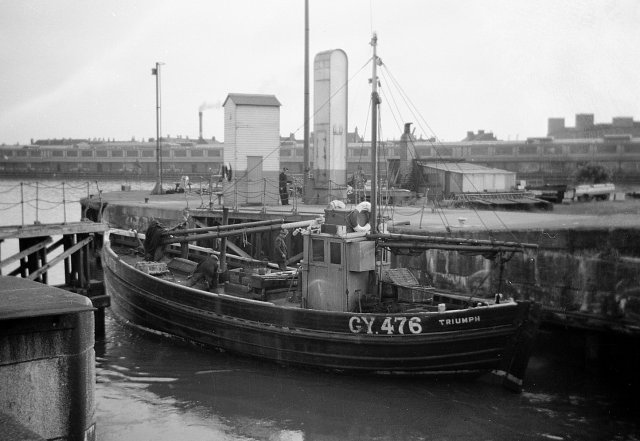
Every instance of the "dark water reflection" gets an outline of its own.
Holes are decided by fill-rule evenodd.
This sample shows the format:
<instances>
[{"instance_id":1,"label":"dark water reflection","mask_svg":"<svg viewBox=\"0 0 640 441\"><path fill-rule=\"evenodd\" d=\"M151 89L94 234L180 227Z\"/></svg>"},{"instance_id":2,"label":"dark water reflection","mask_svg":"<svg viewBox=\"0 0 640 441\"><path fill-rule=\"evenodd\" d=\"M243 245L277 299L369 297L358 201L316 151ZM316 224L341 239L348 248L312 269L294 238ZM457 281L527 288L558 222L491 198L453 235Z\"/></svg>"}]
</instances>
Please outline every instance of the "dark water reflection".
<instances>
[{"instance_id":1,"label":"dark water reflection","mask_svg":"<svg viewBox=\"0 0 640 441\"><path fill-rule=\"evenodd\" d=\"M578 363L559 362L555 356L537 355L532 360L524 393L514 394L503 389L486 377L471 381L341 375L288 368L210 350L138 331L108 317L106 339L96 343L98 385L96 390L98 434L100 440L456 440L639 440L637 417L640 413L633 392L618 382L613 386L599 375L585 373Z\"/></svg>"}]
</instances>

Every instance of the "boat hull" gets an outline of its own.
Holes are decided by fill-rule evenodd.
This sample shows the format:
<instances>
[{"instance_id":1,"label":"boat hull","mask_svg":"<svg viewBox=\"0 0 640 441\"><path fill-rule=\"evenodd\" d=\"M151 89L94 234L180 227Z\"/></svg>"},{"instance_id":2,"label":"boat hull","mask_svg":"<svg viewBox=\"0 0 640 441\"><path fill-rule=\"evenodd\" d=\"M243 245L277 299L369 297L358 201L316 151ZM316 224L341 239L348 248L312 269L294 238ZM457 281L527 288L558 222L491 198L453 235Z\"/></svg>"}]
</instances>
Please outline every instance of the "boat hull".
<instances>
[{"instance_id":1,"label":"boat hull","mask_svg":"<svg viewBox=\"0 0 640 441\"><path fill-rule=\"evenodd\" d=\"M505 372L509 383L516 388L520 387L529 355L527 348L535 333L530 318L530 303L513 303L438 313L365 314L321 311L277 306L271 303L212 293L187 287L149 275L130 266L115 254L106 239L103 251L103 264L106 290L111 297L112 309L118 316L136 325L235 353L259 357L281 363L342 371L437 374L476 373L495 370Z\"/></svg>"}]
</instances>

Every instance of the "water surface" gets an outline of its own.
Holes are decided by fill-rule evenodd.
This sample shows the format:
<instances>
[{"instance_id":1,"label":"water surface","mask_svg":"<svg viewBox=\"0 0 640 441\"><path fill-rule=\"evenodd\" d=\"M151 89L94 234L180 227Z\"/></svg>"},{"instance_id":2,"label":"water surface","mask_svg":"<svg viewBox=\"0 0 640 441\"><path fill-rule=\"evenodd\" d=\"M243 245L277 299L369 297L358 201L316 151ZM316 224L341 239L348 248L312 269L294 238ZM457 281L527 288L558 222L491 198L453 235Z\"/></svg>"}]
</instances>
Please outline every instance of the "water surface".
<instances>
[{"instance_id":1,"label":"water surface","mask_svg":"<svg viewBox=\"0 0 640 441\"><path fill-rule=\"evenodd\" d=\"M518 395L504 389L489 375L476 379L401 378L384 376L348 375L285 367L254 359L241 357L144 332L120 322L108 315L105 340L97 342L97 432L100 440L430 440L639 440L637 418L640 408L625 384L603 378L602 373L587 372L577 364L539 348L531 361L524 392Z\"/></svg>"}]
</instances>

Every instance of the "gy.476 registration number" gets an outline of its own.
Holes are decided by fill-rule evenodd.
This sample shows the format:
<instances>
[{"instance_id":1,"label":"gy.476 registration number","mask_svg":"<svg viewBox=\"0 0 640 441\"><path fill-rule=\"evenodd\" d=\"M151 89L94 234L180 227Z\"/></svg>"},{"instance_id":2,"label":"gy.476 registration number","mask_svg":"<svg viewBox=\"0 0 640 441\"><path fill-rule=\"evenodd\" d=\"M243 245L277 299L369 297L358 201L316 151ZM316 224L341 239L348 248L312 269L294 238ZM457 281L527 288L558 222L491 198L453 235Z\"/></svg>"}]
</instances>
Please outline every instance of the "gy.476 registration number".
<instances>
[{"instance_id":1,"label":"gy.476 registration number","mask_svg":"<svg viewBox=\"0 0 640 441\"><path fill-rule=\"evenodd\" d=\"M371 316L352 316L349 320L349 328L352 333L381 334L418 334L422 332L421 317L406 317L402 316L379 318Z\"/></svg>"}]
</instances>

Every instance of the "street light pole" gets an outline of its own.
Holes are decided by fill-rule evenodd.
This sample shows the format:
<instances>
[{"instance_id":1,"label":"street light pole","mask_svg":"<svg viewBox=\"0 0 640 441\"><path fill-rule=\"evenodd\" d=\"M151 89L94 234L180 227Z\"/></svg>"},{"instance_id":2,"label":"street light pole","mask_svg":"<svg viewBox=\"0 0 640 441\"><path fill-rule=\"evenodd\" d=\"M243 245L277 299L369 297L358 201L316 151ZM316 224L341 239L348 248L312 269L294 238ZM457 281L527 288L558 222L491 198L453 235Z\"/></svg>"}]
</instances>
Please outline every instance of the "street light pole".
<instances>
[{"instance_id":1,"label":"street light pole","mask_svg":"<svg viewBox=\"0 0 640 441\"><path fill-rule=\"evenodd\" d=\"M156 160L157 174L156 185L152 193L153 194L163 194L162 185L162 154L160 138L161 134L161 108L160 85L160 66L165 63L156 62L156 67L152 69L152 73L156 78Z\"/></svg>"},{"instance_id":2,"label":"street light pole","mask_svg":"<svg viewBox=\"0 0 640 441\"><path fill-rule=\"evenodd\" d=\"M305 0L305 40L304 63L304 134L303 157L303 202L307 204L311 192L309 188L310 182L309 178L310 168L310 120L310 115L309 66L309 4L308 0Z\"/></svg>"}]
</instances>

